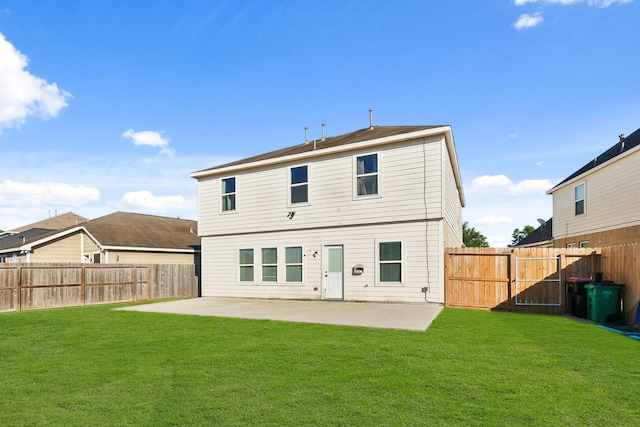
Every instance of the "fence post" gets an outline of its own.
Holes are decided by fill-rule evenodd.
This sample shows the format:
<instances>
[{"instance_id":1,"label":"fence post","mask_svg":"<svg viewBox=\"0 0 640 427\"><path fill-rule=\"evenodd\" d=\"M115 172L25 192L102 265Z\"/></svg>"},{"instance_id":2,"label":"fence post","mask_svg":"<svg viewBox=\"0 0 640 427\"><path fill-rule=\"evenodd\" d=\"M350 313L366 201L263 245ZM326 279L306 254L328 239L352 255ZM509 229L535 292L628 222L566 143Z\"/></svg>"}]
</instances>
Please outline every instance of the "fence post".
<instances>
[{"instance_id":1,"label":"fence post","mask_svg":"<svg viewBox=\"0 0 640 427\"><path fill-rule=\"evenodd\" d=\"M17 284L16 305L16 311L19 312L21 311L21 306L22 302L21 293L22 271L22 267L18 265L17 270Z\"/></svg>"},{"instance_id":2,"label":"fence post","mask_svg":"<svg viewBox=\"0 0 640 427\"><path fill-rule=\"evenodd\" d=\"M84 269L86 268L83 264L81 267L80 283L81 287L80 291L81 293L81 306L85 306L85 301L86 297L85 290L85 274L86 270Z\"/></svg>"},{"instance_id":3,"label":"fence post","mask_svg":"<svg viewBox=\"0 0 640 427\"><path fill-rule=\"evenodd\" d=\"M137 272L137 268L133 265L132 276L133 290L132 288L133 296L133 302L137 302L137 287L138 281Z\"/></svg>"},{"instance_id":4,"label":"fence post","mask_svg":"<svg viewBox=\"0 0 640 427\"><path fill-rule=\"evenodd\" d=\"M151 273L151 267L149 264L147 267L147 300L150 301L151 299L151 295L152 295L151 291L152 281L151 283L152 278ZM156 271L156 276L157 274L157 269Z\"/></svg>"},{"instance_id":5,"label":"fence post","mask_svg":"<svg viewBox=\"0 0 640 427\"><path fill-rule=\"evenodd\" d=\"M508 290L509 310L513 312L515 309L515 282L516 278L514 276L516 270L515 267L515 260L514 251L513 249L509 252L508 275L509 279Z\"/></svg>"}]
</instances>

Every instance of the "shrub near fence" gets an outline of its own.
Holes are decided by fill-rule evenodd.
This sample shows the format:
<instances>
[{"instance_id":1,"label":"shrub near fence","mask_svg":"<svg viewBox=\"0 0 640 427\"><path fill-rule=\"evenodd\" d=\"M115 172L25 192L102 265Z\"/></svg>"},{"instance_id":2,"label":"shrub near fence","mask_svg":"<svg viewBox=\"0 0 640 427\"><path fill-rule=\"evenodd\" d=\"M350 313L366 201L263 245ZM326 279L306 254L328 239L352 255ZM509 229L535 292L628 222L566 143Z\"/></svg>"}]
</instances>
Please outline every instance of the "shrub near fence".
<instances>
[{"instance_id":1,"label":"shrub near fence","mask_svg":"<svg viewBox=\"0 0 640 427\"><path fill-rule=\"evenodd\" d=\"M198 297L198 279L195 265L182 265L178 264L162 265L87 264L15 264L0 266L0 311L16 311L32 309L76 306L145 300L154 300L170 298Z\"/></svg>"}]
</instances>

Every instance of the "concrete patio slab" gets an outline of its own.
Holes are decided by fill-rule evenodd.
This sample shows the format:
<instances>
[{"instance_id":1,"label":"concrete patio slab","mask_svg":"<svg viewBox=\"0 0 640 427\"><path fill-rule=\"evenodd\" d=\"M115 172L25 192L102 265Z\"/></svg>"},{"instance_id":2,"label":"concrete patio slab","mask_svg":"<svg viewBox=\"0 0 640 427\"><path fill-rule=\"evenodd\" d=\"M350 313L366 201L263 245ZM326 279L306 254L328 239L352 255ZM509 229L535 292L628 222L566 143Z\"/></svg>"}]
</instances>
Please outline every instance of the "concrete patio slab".
<instances>
[{"instance_id":1,"label":"concrete patio slab","mask_svg":"<svg viewBox=\"0 0 640 427\"><path fill-rule=\"evenodd\" d=\"M306 301L203 297L191 299L170 301L118 308L118 310L193 315L296 322L379 328L421 331L425 331L442 310L443 306L438 304L365 303L334 301Z\"/></svg>"}]
</instances>

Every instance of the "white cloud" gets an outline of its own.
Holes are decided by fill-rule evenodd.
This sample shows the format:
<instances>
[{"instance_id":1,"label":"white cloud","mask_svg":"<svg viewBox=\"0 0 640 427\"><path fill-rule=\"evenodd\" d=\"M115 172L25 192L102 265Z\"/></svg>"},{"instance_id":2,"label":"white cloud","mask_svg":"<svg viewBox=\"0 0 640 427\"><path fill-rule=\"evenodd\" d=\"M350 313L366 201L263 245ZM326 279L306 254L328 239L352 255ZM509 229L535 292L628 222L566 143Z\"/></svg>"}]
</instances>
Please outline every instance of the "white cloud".
<instances>
[{"instance_id":1,"label":"white cloud","mask_svg":"<svg viewBox=\"0 0 640 427\"><path fill-rule=\"evenodd\" d=\"M28 62L28 58L20 52L0 33L0 135L5 128L18 127L26 122L29 116L34 116L44 118L56 117L62 109L68 105L67 100L72 97L70 93L61 89L54 83L48 83L43 79L30 74L26 69Z\"/></svg>"},{"instance_id":2,"label":"white cloud","mask_svg":"<svg viewBox=\"0 0 640 427\"><path fill-rule=\"evenodd\" d=\"M156 212L160 212L175 209L181 209L185 205L185 201L184 197L180 195L170 196L155 196L149 191L138 191L136 192L129 192L124 194L120 202L125 209L141 209Z\"/></svg>"},{"instance_id":3,"label":"white cloud","mask_svg":"<svg viewBox=\"0 0 640 427\"><path fill-rule=\"evenodd\" d=\"M521 15L513 26L517 29L520 29L533 27L541 23L544 19L539 11L534 14L535 15L523 14Z\"/></svg>"},{"instance_id":4,"label":"white cloud","mask_svg":"<svg viewBox=\"0 0 640 427\"><path fill-rule=\"evenodd\" d=\"M486 192L497 192L501 194L508 195L541 194L545 194L547 190L553 186L553 182L547 179L528 179L515 183L505 175L486 175L472 179L471 187L471 191Z\"/></svg>"},{"instance_id":5,"label":"white cloud","mask_svg":"<svg viewBox=\"0 0 640 427\"><path fill-rule=\"evenodd\" d=\"M169 147L169 139L164 136L164 132L146 131L135 132L132 128L122 134L123 137L131 140L135 146L143 146L160 147L161 149L160 154L164 154L172 158L175 154L175 151Z\"/></svg>"},{"instance_id":6,"label":"white cloud","mask_svg":"<svg viewBox=\"0 0 640 427\"><path fill-rule=\"evenodd\" d=\"M0 206L32 206L63 205L79 207L92 202L100 200L100 192L98 188L85 186L75 186L63 183L47 182L18 182L10 180L4 180L0 185Z\"/></svg>"},{"instance_id":7,"label":"white cloud","mask_svg":"<svg viewBox=\"0 0 640 427\"><path fill-rule=\"evenodd\" d=\"M484 216L475 221L479 224L510 224L513 222L511 217L509 216Z\"/></svg>"},{"instance_id":8,"label":"white cloud","mask_svg":"<svg viewBox=\"0 0 640 427\"><path fill-rule=\"evenodd\" d=\"M535 166L539 167L543 167L544 166L544 162L543 161L539 161L535 163Z\"/></svg>"}]
</instances>

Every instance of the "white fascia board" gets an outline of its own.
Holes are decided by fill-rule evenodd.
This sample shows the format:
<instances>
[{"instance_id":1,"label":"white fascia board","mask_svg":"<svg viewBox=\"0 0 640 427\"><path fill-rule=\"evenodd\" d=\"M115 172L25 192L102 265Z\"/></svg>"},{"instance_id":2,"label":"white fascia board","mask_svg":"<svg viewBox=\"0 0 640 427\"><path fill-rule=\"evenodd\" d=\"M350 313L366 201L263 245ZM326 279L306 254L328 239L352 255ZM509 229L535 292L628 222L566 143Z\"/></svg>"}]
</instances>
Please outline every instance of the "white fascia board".
<instances>
[{"instance_id":1,"label":"white fascia board","mask_svg":"<svg viewBox=\"0 0 640 427\"><path fill-rule=\"evenodd\" d=\"M102 246L101 248L104 250L116 251L151 252L163 252L180 253L184 253L188 254L197 252L193 249L187 249L165 248L152 248L138 247L116 246Z\"/></svg>"},{"instance_id":2,"label":"white fascia board","mask_svg":"<svg viewBox=\"0 0 640 427\"><path fill-rule=\"evenodd\" d=\"M460 174L455 144L452 131L450 126L446 126L445 136L445 140L446 144L453 170L457 188L458 188L461 205L463 208L466 205L462 183L461 175Z\"/></svg>"},{"instance_id":3,"label":"white fascia board","mask_svg":"<svg viewBox=\"0 0 640 427\"><path fill-rule=\"evenodd\" d=\"M213 176L230 174L236 172L244 170L273 165L281 163L296 162L312 158L331 155L337 153L354 151L399 142L442 134L447 134L451 135L451 126L441 126L439 127L405 133L347 144L329 148L309 151L302 153L278 157L216 169L196 172L190 174L190 177L198 179ZM459 171L455 176L459 179ZM452 137L449 138L452 144ZM457 170L457 160L455 169ZM314 143L311 140L309 144Z\"/></svg>"},{"instance_id":4,"label":"white fascia board","mask_svg":"<svg viewBox=\"0 0 640 427\"><path fill-rule=\"evenodd\" d=\"M80 230L86 231L83 226L78 226L50 236L13 248L3 249L0 253L12 252L19 251L31 251L33 247L39 246L49 242L74 233ZM91 238L95 241L95 239Z\"/></svg>"},{"instance_id":5,"label":"white fascia board","mask_svg":"<svg viewBox=\"0 0 640 427\"><path fill-rule=\"evenodd\" d=\"M552 188L546 192L547 195L551 195L554 192L560 189L582 180L587 176L593 173L611 165L618 161L623 159L639 151L640 149L640 144L632 149L625 152L594 168L587 171L582 174L575 177L569 181L557 185Z\"/></svg>"}]
</instances>

